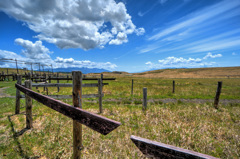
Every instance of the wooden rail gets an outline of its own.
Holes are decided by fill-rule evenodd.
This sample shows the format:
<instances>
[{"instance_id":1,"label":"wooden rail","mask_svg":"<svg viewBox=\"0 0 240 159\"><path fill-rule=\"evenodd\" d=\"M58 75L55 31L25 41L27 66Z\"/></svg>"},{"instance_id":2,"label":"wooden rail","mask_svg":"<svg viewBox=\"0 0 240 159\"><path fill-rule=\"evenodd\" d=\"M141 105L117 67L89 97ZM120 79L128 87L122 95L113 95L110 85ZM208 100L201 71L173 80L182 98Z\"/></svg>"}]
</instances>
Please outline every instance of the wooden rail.
<instances>
[{"instance_id":1,"label":"wooden rail","mask_svg":"<svg viewBox=\"0 0 240 159\"><path fill-rule=\"evenodd\" d=\"M139 149L142 153L148 157L152 158L156 158L175 159L217 159L215 157L203 154L185 149L165 144L159 142L153 141L143 138L131 135L133 136L130 137L132 141Z\"/></svg>"},{"instance_id":2,"label":"wooden rail","mask_svg":"<svg viewBox=\"0 0 240 159\"><path fill-rule=\"evenodd\" d=\"M72 80L72 77L67 78L65 77L51 77L50 80ZM97 80L100 78L84 78L81 80ZM104 78L101 80L114 80L117 78ZM47 79L49 79L48 77Z\"/></svg>"},{"instance_id":3,"label":"wooden rail","mask_svg":"<svg viewBox=\"0 0 240 159\"><path fill-rule=\"evenodd\" d=\"M70 83L45 83L47 84L43 83L36 83L31 85L33 86L31 87L71 87L74 86ZM82 84L82 87L97 87L100 85L98 83L94 84L90 83L92 84ZM103 85L108 85L108 83L103 83Z\"/></svg>"},{"instance_id":4,"label":"wooden rail","mask_svg":"<svg viewBox=\"0 0 240 159\"><path fill-rule=\"evenodd\" d=\"M19 84L15 84L16 88L30 97L43 104L54 110L55 110L77 121L82 124L83 124L100 133L104 135L108 134L109 133L116 128L122 124L118 122L101 116L91 113L79 108L74 107L70 105L57 100L38 93L26 88Z\"/></svg>"},{"instance_id":5,"label":"wooden rail","mask_svg":"<svg viewBox=\"0 0 240 159\"><path fill-rule=\"evenodd\" d=\"M72 99L72 95L45 95L45 96L56 99ZM84 94L83 93L82 98L96 98L100 96L99 94ZM20 98L25 98L25 95L20 95ZM104 94L102 94L102 97L104 97Z\"/></svg>"}]
</instances>

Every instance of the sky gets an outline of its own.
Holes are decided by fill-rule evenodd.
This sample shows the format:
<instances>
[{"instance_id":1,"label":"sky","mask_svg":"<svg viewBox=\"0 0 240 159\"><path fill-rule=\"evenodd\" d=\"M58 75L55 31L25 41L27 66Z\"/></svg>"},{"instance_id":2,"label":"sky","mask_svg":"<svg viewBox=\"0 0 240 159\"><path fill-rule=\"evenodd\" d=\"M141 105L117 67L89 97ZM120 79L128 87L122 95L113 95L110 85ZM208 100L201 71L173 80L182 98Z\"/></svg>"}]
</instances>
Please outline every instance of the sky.
<instances>
[{"instance_id":1,"label":"sky","mask_svg":"<svg viewBox=\"0 0 240 159\"><path fill-rule=\"evenodd\" d=\"M77 67L98 68L113 71L140 72L148 70L171 68L225 67L236 66L240 66L240 0L101 0L1 0L0 3L0 59L17 59L19 68L26 68L30 69L30 63L39 63L42 65L51 65L55 68ZM14 68L15 64L4 61L0 61L0 67ZM38 69L38 65L34 64L34 69ZM50 69L50 66L45 66L45 70Z\"/></svg>"}]
</instances>

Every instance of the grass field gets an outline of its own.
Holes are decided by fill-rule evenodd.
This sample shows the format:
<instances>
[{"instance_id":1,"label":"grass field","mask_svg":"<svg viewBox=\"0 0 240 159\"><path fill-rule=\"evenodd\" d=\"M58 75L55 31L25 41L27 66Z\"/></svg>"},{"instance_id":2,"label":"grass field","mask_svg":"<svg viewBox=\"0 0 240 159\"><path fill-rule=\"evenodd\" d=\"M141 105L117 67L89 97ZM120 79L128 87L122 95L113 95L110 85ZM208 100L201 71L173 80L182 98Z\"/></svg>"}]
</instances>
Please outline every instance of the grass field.
<instances>
[{"instance_id":1,"label":"grass field","mask_svg":"<svg viewBox=\"0 0 240 159\"><path fill-rule=\"evenodd\" d=\"M235 100L240 100L240 78L225 78L217 79L213 78L201 79L182 79L146 78L130 76L120 76L114 81L104 81L110 84L104 87L103 91L105 95L103 104L104 112L102 115L111 119L121 122L121 126L106 136L101 135L83 125L83 158L145 158L142 154L130 140L130 136L133 135L195 151L221 158L240 158L240 103L231 102L226 105L220 105L218 110L214 109L211 101L203 104L193 103L186 103L179 100L182 99L214 99L218 80L223 82L222 93L220 99ZM15 98L0 98L0 158L71 158L72 154L72 120L49 108L33 100L33 129L29 130L25 130L25 100L21 99L21 114L14 116ZM83 109L91 112L98 113L98 107L97 98L83 99ZM142 112L142 88L147 86L148 92L148 99L152 99L157 101L148 103L148 108L146 112ZM0 82L0 88L9 87L2 92L14 96L16 91L14 87L14 82ZM60 88L60 92L57 92L57 88L50 88L50 94L59 94L70 95L72 90L69 88ZM97 93L97 88L84 88L82 94ZM177 102L164 103L156 99L176 99ZM131 80L134 79L134 95L131 97ZM176 83L175 94L172 93L172 82L174 79ZM45 94L42 88L35 91ZM62 100L67 103L72 104L72 100Z\"/></svg>"}]
</instances>

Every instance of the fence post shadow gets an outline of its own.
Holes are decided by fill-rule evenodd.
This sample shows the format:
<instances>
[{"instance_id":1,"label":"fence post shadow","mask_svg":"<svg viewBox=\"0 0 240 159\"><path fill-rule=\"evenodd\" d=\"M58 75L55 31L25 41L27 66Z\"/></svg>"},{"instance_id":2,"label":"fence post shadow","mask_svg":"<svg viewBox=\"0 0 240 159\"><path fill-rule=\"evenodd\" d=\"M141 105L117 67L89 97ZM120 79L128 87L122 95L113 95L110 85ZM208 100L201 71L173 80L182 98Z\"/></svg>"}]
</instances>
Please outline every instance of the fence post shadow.
<instances>
[{"instance_id":1,"label":"fence post shadow","mask_svg":"<svg viewBox=\"0 0 240 159\"><path fill-rule=\"evenodd\" d=\"M11 115L8 115L8 119L10 123L12 134L13 132L13 138L17 145L17 147L19 154L22 158L26 158L26 159L30 158L27 153L23 151L22 147L18 139L18 137L24 134L28 130L26 127L21 130L22 131L16 132L13 125L13 120L12 122L11 117L17 115L15 114ZM38 156L34 157L30 157L33 158L38 158ZM22 114L21 112L20 114Z\"/></svg>"}]
</instances>

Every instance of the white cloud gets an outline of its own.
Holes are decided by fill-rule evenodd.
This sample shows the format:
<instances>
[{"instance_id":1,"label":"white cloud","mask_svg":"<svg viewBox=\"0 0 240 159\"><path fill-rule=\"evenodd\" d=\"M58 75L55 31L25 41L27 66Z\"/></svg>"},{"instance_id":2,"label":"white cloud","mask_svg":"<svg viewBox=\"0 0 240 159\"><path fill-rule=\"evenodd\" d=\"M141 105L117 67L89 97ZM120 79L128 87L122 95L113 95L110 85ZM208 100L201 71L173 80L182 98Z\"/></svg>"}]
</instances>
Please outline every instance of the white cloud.
<instances>
[{"instance_id":1,"label":"white cloud","mask_svg":"<svg viewBox=\"0 0 240 159\"><path fill-rule=\"evenodd\" d=\"M222 55L220 54L211 55L213 54L209 52L205 57L202 58L204 59L213 58L222 57Z\"/></svg>"},{"instance_id":2,"label":"white cloud","mask_svg":"<svg viewBox=\"0 0 240 159\"><path fill-rule=\"evenodd\" d=\"M87 1L75 0L38 0L34 1L28 0L23 1L15 0L9 1L0 1L0 10L20 21L25 22L30 29L40 34L35 36L41 40L56 44L60 48L81 48L85 50L91 49L97 47L103 48L107 43L119 45L127 41L127 35L135 32L138 36L144 33L143 28L137 29L133 23L130 16L127 12L125 5L121 2L117 3L113 0L106 0L102 1L96 0ZM118 33L125 34L124 38L119 38Z\"/></svg>"},{"instance_id":3,"label":"white cloud","mask_svg":"<svg viewBox=\"0 0 240 159\"><path fill-rule=\"evenodd\" d=\"M214 62L203 62L208 58L213 58L222 57L222 55L221 54L217 54L213 55L212 53L208 53L208 54L201 59L202 58L189 58L175 57L174 56L168 57L164 59L160 60L158 60L158 63L154 63L150 61L149 61L144 64L148 65L148 68L153 68L157 69L161 68L176 67L176 68L183 67L199 67L208 66L212 66L216 63Z\"/></svg>"},{"instance_id":4,"label":"white cloud","mask_svg":"<svg viewBox=\"0 0 240 159\"><path fill-rule=\"evenodd\" d=\"M28 40L20 39L22 38L17 38L16 40L15 38L15 43L23 47L24 49L21 53L26 57L31 59L44 60L50 59L50 58L49 54L53 52L48 51L50 50L49 49L42 45L42 41L37 41L34 43Z\"/></svg>"},{"instance_id":5,"label":"white cloud","mask_svg":"<svg viewBox=\"0 0 240 159\"><path fill-rule=\"evenodd\" d=\"M37 41L34 43L28 40L24 40L24 39L19 38L15 40L16 44L20 45L24 48L21 53L22 53L22 56L17 54L16 53L4 50L0 50L0 59L11 59L15 60L16 59L19 61L18 64L21 68L25 67L30 69L31 68L29 64L29 63L39 63L42 65L52 65L54 69L55 68L61 68L76 67L97 68L102 69L113 70L117 68L117 65L110 62L94 62L87 60L79 61L72 58L64 58L58 57L54 60L51 58L49 54L52 53L49 49L44 46L41 41ZM11 67L15 68L15 62L13 61L6 62L2 61L2 63L0 60L0 66L3 67ZM38 69L38 64L37 65L33 65L33 69ZM9 63L9 62L13 62L14 63Z\"/></svg>"},{"instance_id":6,"label":"white cloud","mask_svg":"<svg viewBox=\"0 0 240 159\"><path fill-rule=\"evenodd\" d=\"M181 57L179 58L172 56L173 57L168 57L162 60L158 60L159 63L163 65L167 65L178 64L183 64L181 63L185 64L198 63L200 63L202 60L200 58L194 59L193 58L185 59Z\"/></svg>"},{"instance_id":7,"label":"white cloud","mask_svg":"<svg viewBox=\"0 0 240 159\"><path fill-rule=\"evenodd\" d=\"M145 29L143 28L139 28L135 30L136 35L139 36L144 34L145 33Z\"/></svg>"},{"instance_id":8,"label":"white cloud","mask_svg":"<svg viewBox=\"0 0 240 159\"><path fill-rule=\"evenodd\" d=\"M87 60L80 61L76 60L75 60L72 58L66 58L66 59L59 57L58 57L54 60L55 62L55 67L67 68L68 67L79 67L96 68L105 69L109 70L113 70L117 68L117 65L113 64L110 62L104 62L106 63L102 62L94 62Z\"/></svg>"}]
</instances>

